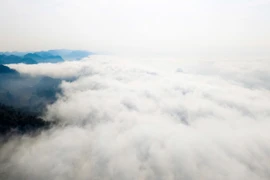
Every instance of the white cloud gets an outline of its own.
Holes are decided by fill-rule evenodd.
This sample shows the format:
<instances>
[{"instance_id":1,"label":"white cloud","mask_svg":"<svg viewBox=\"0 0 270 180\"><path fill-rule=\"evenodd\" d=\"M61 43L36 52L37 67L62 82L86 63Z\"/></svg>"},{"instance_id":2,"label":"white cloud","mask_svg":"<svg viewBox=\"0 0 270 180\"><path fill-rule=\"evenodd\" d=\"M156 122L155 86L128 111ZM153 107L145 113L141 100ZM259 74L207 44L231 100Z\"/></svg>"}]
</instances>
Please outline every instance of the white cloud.
<instances>
[{"instance_id":1,"label":"white cloud","mask_svg":"<svg viewBox=\"0 0 270 180\"><path fill-rule=\"evenodd\" d=\"M29 137L15 138L6 143L1 149L0 162L3 168L2 175L6 179L102 179L215 179L225 180L248 179L269 179L270 123L270 101L269 84L259 77L269 74L263 71L269 66L267 61L252 61L248 63L243 61L223 61L213 62L179 61L175 59L146 59L133 61L129 58L105 56L94 56L81 62L68 62L50 65L21 65L13 66L19 71L31 74L44 74L59 77L74 75L79 78L72 82L63 82L61 86L63 94L53 105L49 106L45 117L49 119L58 119L62 124L35 137ZM70 69L70 73L63 74L60 69ZM82 67L86 71L78 76ZM262 81L266 82L265 86L261 83L252 83ZM44 69L41 73L35 69ZM180 67L183 72L176 72Z\"/></svg>"},{"instance_id":2,"label":"white cloud","mask_svg":"<svg viewBox=\"0 0 270 180\"><path fill-rule=\"evenodd\" d=\"M91 73L91 68L90 70L88 64L84 65L85 64L83 60L81 61L68 61L54 64L52 63L44 63L28 65L26 64L6 64L11 68L15 69L18 71L22 74L34 76L50 76L54 78L67 78L78 77L86 74Z\"/></svg>"}]
</instances>

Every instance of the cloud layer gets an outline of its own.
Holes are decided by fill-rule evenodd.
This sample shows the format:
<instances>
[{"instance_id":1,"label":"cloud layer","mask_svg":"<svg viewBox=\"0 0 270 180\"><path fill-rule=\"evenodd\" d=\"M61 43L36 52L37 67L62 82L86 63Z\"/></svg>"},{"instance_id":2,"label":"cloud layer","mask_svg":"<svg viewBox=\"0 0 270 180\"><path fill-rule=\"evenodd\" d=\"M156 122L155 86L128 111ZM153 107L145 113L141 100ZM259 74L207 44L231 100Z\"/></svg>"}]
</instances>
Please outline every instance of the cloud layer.
<instances>
[{"instance_id":1,"label":"cloud layer","mask_svg":"<svg viewBox=\"0 0 270 180\"><path fill-rule=\"evenodd\" d=\"M26 136L13 138L1 147L0 161L2 169L1 175L5 179L82 179L204 179L236 180L240 179L257 180L270 179L270 131L270 103L268 61L213 61L187 62L174 59L137 59L108 56L94 56L83 61L43 65L17 65L11 66L19 71L33 75L49 75L55 77L76 77L76 81L68 82L63 81L61 85L63 93L53 105L49 106L47 112L43 115L47 119L58 119L61 123L50 130L42 133L35 137Z\"/></svg>"}]
</instances>

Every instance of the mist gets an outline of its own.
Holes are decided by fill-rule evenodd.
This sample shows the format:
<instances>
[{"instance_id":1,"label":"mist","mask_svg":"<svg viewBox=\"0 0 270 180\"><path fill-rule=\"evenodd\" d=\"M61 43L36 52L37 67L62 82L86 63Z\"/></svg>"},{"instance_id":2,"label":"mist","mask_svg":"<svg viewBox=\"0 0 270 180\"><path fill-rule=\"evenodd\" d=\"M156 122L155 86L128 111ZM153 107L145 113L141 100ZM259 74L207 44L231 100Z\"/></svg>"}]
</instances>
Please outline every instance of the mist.
<instances>
[{"instance_id":1,"label":"mist","mask_svg":"<svg viewBox=\"0 0 270 180\"><path fill-rule=\"evenodd\" d=\"M51 129L42 131L36 136L25 135L10 137L0 148L0 179L14 180L19 179L64 179L154 179L181 179L188 180L203 179L236 180L240 179L255 180L266 180L270 178L270 135L269 131L270 125L269 63L265 60L233 61L218 60L214 61L190 61L174 58L143 58L95 55L80 61L74 62L70 61L56 64L39 64L31 65L17 64L8 66L22 73L34 76L44 75L56 78L67 78L74 77L73 81L62 81L59 87L62 93L57 96L57 100L48 106L42 117L48 121L58 121Z\"/></svg>"}]
</instances>

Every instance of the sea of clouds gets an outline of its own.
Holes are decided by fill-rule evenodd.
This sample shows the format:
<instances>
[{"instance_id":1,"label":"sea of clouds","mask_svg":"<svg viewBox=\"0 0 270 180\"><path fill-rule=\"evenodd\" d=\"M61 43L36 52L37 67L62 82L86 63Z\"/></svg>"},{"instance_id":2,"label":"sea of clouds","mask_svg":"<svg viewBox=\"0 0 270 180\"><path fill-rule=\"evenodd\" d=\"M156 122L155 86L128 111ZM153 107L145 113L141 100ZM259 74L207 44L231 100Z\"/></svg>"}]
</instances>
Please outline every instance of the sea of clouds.
<instances>
[{"instance_id":1,"label":"sea of clouds","mask_svg":"<svg viewBox=\"0 0 270 180\"><path fill-rule=\"evenodd\" d=\"M45 75L57 78L75 78L75 81L62 81L61 86L63 93L58 95L58 100L53 104L48 106L47 111L43 113L46 120L57 120L59 123L49 130L41 132L38 136L17 136L8 140L0 149L0 179L13 180L17 179L42 180L54 179L59 180L87 179L100 180L106 179L117 180L141 179L154 180L241 180L270 180L270 62L265 60L235 60L187 61L170 58L133 58L95 55L80 61L71 61L55 64L44 64L30 65L18 64L9 66L22 73L34 76Z\"/></svg>"}]
</instances>

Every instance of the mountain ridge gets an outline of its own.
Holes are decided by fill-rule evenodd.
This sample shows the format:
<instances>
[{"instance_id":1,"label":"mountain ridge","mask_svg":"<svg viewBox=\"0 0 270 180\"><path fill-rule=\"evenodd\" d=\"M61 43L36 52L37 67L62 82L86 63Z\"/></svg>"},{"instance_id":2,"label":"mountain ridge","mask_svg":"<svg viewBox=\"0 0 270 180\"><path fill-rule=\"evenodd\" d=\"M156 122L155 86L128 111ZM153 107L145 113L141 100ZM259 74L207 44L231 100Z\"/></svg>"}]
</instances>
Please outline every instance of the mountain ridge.
<instances>
[{"instance_id":1,"label":"mountain ridge","mask_svg":"<svg viewBox=\"0 0 270 180\"><path fill-rule=\"evenodd\" d=\"M89 56L93 54L94 53L84 50L78 50L58 49L54 49L52 50L43 51L39 51L33 52L35 51L25 52L16 52L18 51L10 52L0 52L0 64L13 64L22 63L27 64L48 63L55 63L62 62L66 60L79 60Z\"/></svg>"}]
</instances>

